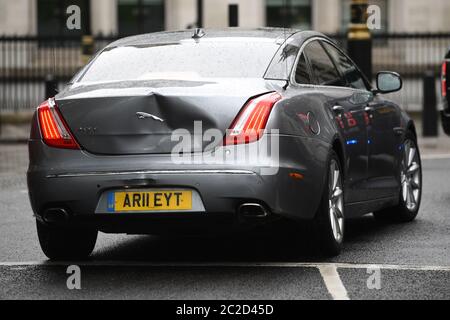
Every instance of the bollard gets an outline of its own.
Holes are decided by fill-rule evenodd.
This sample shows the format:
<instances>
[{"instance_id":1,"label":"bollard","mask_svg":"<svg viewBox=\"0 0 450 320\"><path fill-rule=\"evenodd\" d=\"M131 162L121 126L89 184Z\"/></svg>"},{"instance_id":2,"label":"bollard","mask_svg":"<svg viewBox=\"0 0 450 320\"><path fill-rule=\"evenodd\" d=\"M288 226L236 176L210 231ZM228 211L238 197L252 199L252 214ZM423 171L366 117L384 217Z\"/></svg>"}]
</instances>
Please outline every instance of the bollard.
<instances>
[{"instance_id":1,"label":"bollard","mask_svg":"<svg viewBox=\"0 0 450 320\"><path fill-rule=\"evenodd\" d=\"M372 81L372 36L367 24L368 16L367 12L368 4L367 0L352 0L351 7L351 22L348 31L348 54L360 68L363 73L365 74L369 81Z\"/></svg>"},{"instance_id":2,"label":"bollard","mask_svg":"<svg viewBox=\"0 0 450 320\"><path fill-rule=\"evenodd\" d=\"M204 12L203 4L203 0L197 0L197 24L196 22L197 28L203 28L203 10Z\"/></svg>"},{"instance_id":3,"label":"bollard","mask_svg":"<svg viewBox=\"0 0 450 320\"><path fill-rule=\"evenodd\" d=\"M89 35L86 35L82 37L82 44L81 46L82 50L81 55L82 65L83 65L87 64L95 52L95 42L93 37Z\"/></svg>"},{"instance_id":4,"label":"bollard","mask_svg":"<svg viewBox=\"0 0 450 320\"><path fill-rule=\"evenodd\" d=\"M436 77L434 71L430 71L425 73L423 80L423 112L422 116L423 132L424 137L438 137L438 118L436 90Z\"/></svg>"},{"instance_id":5,"label":"bollard","mask_svg":"<svg viewBox=\"0 0 450 320\"><path fill-rule=\"evenodd\" d=\"M45 81L45 95L46 99L52 98L52 97L56 96L58 92L57 89L57 82L54 76L52 75L47 75Z\"/></svg>"},{"instance_id":6,"label":"bollard","mask_svg":"<svg viewBox=\"0 0 450 320\"><path fill-rule=\"evenodd\" d=\"M231 27L239 27L239 5L235 4L230 4L229 7L228 11L229 19L228 26Z\"/></svg>"}]
</instances>

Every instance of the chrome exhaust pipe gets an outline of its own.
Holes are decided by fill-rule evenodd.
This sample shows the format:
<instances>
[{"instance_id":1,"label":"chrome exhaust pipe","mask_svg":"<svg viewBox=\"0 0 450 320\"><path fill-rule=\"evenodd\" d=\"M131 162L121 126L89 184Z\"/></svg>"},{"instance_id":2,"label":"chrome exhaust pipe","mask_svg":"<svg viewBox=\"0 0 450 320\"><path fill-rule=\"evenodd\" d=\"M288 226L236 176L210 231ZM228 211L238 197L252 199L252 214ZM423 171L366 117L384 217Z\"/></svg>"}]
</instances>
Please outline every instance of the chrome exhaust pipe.
<instances>
[{"instance_id":1,"label":"chrome exhaust pipe","mask_svg":"<svg viewBox=\"0 0 450 320\"><path fill-rule=\"evenodd\" d=\"M239 208L239 213L242 217L249 218L265 218L269 216L270 215L268 211L261 205L256 203L245 203L247 204L242 204Z\"/></svg>"},{"instance_id":2,"label":"chrome exhaust pipe","mask_svg":"<svg viewBox=\"0 0 450 320\"><path fill-rule=\"evenodd\" d=\"M67 222L69 220L69 216L68 212L64 209L60 208L50 208L52 209L47 209L44 213L42 217L44 221L45 222L49 224L59 224Z\"/></svg>"}]
</instances>

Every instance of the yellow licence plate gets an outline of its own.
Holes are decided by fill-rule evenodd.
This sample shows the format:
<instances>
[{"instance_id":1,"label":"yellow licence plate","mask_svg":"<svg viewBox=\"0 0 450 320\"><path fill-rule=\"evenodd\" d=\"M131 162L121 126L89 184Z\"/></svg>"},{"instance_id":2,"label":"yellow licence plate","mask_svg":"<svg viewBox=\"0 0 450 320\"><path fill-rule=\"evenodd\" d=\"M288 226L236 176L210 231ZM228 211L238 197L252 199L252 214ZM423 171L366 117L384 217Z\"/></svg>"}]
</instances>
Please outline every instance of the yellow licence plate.
<instances>
[{"instance_id":1,"label":"yellow licence plate","mask_svg":"<svg viewBox=\"0 0 450 320\"><path fill-rule=\"evenodd\" d=\"M192 191L132 191L128 192L111 192L108 196L108 212L141 212L164 211L179 211L192 210Z\"/></svg>"}]
</instances>

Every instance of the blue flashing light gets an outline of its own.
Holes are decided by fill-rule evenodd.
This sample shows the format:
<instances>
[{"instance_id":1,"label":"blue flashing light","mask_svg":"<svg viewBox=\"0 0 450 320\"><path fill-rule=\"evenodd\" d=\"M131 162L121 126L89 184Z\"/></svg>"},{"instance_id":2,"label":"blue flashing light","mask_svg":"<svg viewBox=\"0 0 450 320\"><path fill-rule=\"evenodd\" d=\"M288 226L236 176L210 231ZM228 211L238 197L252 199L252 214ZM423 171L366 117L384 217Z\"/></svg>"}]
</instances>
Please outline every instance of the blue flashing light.
<instances>
[{"instance_id":1,"label":"blue flashing light","mask_svg":"<svg viewBox=\"0 0 450 320\"><path fill-rule=\"evenodd\" d=\"M347 145L357 145L358 144L358 140L348 140L347 143Z\"/></svg>"}]
</instances>

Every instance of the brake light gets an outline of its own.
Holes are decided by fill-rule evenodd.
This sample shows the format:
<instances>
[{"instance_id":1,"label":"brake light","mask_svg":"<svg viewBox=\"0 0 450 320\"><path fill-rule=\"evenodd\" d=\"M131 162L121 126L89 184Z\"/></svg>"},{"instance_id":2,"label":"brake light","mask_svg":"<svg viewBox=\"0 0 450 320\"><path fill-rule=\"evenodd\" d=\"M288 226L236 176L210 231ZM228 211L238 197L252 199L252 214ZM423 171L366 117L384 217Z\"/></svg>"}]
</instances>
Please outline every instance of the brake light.
<instances>
[{"instance_id":1,"label":"brake light","mask_svg":"<svg viewBox=\"0 0 450 320\"><path fill-rule=\"evenodd\" d=\"M68 127L61 116L58 110L54 99L49 99L41 104L38 108L38 117L40 129L42 136L44 142L49 146L57 148L70 149L79 149L79 147L69 130Z\"/></svg>"},{"instance_id":2,"label":"brake light","mask_svg":"<svg viewBox=\"0 0 450 320\"><path fill-rule=\"evenodd\" d=\"M447 96L447 61L444 61L442 67L442 78L441 82L442 88L442 96L445 97Z\"/></svg>"},{"instance_id":3,"label":"brake light","mask_svg":"<svg viewBox=\"0 0 450 320\"><path fill-rule=\"evenodd\" d=\"M232 124L225 138L224 145L248 144L259 140L263 135L271 112L274 106L282 97L277 93L270 93L251 99L244 107Z\"/></svg>"}]
</instances>

